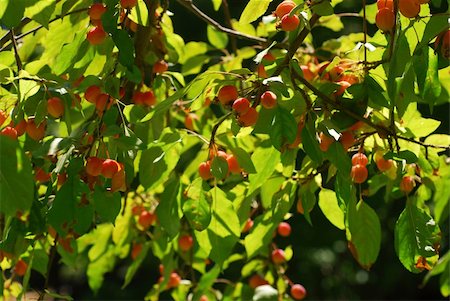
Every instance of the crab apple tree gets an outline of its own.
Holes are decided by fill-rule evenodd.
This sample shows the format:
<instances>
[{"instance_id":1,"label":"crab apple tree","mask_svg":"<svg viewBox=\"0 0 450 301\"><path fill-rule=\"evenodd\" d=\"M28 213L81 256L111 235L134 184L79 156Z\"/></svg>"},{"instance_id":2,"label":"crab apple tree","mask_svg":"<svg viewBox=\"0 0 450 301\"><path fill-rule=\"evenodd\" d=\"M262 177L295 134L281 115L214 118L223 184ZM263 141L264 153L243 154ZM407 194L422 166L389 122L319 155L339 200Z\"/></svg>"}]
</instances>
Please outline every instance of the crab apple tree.
<instances>
[{"instance_id":1,"label":"crab apple tree","mask_svg":"<svg viewBox=\"0 0 450 301\"><path fill-rule=\"evenodd\" d=\"M0 6L0 260L2 295L6 300L21 300L36 293L36 299L243 300L279 300L392 298L391 286L406 299L436 291L429 299L448 298L448 229L450 190L450 137L447 130L450 85L448 11L444 0L395 0L361 1L301 0L198 1L176 0L94 0L28 1L4 0ZM381 290L379 280L387 275L396 275L407 284L387 282ZM339 273L351 276L334 277Z\"/></svg>"}]
</instances>

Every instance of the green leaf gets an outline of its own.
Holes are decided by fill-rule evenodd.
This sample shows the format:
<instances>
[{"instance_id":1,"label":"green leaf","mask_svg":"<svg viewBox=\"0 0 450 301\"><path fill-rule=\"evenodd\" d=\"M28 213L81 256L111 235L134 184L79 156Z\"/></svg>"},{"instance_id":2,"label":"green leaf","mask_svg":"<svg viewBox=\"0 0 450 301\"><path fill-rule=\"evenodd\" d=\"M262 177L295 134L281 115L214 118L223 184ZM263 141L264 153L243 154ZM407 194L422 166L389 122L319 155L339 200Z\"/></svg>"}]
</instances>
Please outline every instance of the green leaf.
<instances>
[{"instance_id":1,"label":"green leaf","mask_svg":"<svg viewBox=\"0 0 450 301\"><path fill-rule=\"evenodd\" d=\"M438 71L438 57L430 47L424 45L424 47L417 49L413 59L415 72L417 77L417 82L422 99L427 103L428 103L431 109L431 111L434 106L435 102L441 94L441 84L439 80Z\"/></svg>"},{"instance_id":2,"label":"green leaf","mask_svg":"<svg viewBox=\"0 0 450 301\"><path fill-rule=\"evenodd\" d=\"M77 33L73 41L73 42L64 45L61 51L58 55L52 68L56 75L60 75L64 73L74 64L75 60L79 54L83 43L86 44L86 29Z\"/></svg>"},{"instance_id":3,"label":"green leaf","mask_svg":"<svg viewBox=\"0 0 450 301\"><path fill-rule=\"evenodd\" d=\"M238 161L240 167L244 169L248 174L256 173L256 170L251 158L251 157L244 149L237 147L231 149L232 152Z\"/></svg>"},{"instance_id":4,"label":"green leaf","mask_svg":"<svg viewBox=\"0 0 450 301\"><path fill-rule=\"evenodd\" d=\"M286 143L291 143L295 140L297 132L297 123L293 115L288 111L279 106L278 106L271 122L271 125L269 133L271 140L272 144L277 150L281 150L282 146Z\"/></svg>"},{"instance_id":5,"label":"green leaf","mask_svg":"<svg viewBox=\"0 0 450 301\"><path fill-rule=\"evenodd\" d=\"M141 184L144 188L149 189L153 188L165 181L176 165L178 161L179 155L176 147L169 148L167 151L164 151L162 147L158 146L153 146L147 150L143 151L139 164L139 175Z\"/></svg>"},{"instance_id":6,"label":"green leaf","mask_svg":"<svg viewBox=\"0 0 450 301\"><path fill-rule=\"evenodd\" d=\"M303 147L306 153L311 159L312 160L318 164L319 164L323 161L322 151L320 150L319 143L316 137L316 132L313 121L309 121L307 122L306 122L305 126L301 132L301 135Z\"/></svg>"},{"instance_id":7,"label":"green leaf","mask_svg":"<svg viewBox=\"0 0 450 301\"><path fill-rule=\"evenodd\" d=\"M121 205L121 200L120 193L112 193L105 190L102 187L96 186L94 192L92 196L92 202L94 206L95 210L103 222L107 222L114 223L116 218L120 211Z\"/></svg>"},{"instance_id":8,"label":"green leaf","mask_svg":"<svg viewBox=\"0 0 450 301\"><path fill-rule=\"evenodd\" d=\"M89 263L87 267L87 271L86 273L88 277L88 283L90 288L96 293L101 287L103 283L104 279L104 274L105 274L113 270L115 265L116 259L114 246L110 245L108 249L100 256L95 260Z\"/></svg>"},{"instance_id":9,"label":"green leaf","mask_svg":"<svg viewBox=\"0 0 450 301\"><path fill-rule=\"evenodd\" d=\"M227 176L228 172L228 164L225 158L218 156L217 156L213 158L211 165L211 172L214 177L219 180L223 179Z\"/></svg>"},{"instance_id":10,"label":"green leaf","mask_svg":"<svg viewBox=\"0 0 450 301\"><path fill-rule=\"evenodd\" d=\"M254 162L256 170L256 174L249 174L249 180L250 184L246 195L250 195L263 185L266 180L272 175L277 165L280 161L280 154L275 148L271 147L266 148L262 147L256 149L252 156L252 162Z\"/></svg>"},{"instance_id":11,"label":"green leaf","mask_svg":"<svg viewBox=\"0 0 450 301\"><path fill-rule=\"evenodd\" d=\"M334 11L330 1L326 0L322 1L316 1L319 3L313 3L313 5L311 7L312 11L320 16L328 16L334 14Z\"/></svg>"},{"instance_id":12,"label":"green leaf","mask_svg":"<svg viewBox=\"0 0 450 301\"><path fill-rule=\"evenodd\" d=\"M180 184L178 178L174 178L165 183L165 189L162 195L161 194L160 202L156 209L156 213L161 226L167 233L170 239L172 239L178 234L180 226L181 204L180 205L181 189Z\"/></svg>"},{"instance_id":13,"label":"green leaf","mask_svg":"<svg viewBox=\"0 0 450 301\"><path fill-rule=\"evenodd\" d=\"M441 236L441 232L439 227L431 216L422 209L416 207L410 198L407 202L405 209L400 215L396 223L394 236L395 240L395 250L402 264L410 271L414 273L418 273L424 270L426 266L431 267L437 262Z\"/></svg>"},{"instance_id":14,"label":"green leaf","mask_svg":"<svg viewBox=\"0 0 450 301\"><path fill-rule=\"evenodd\" d=\"M143 26L147 26L148 24L148 10L146 5L144 1L138 1L137 5L132 9L130 14L128 16L132 21Z\"/></svg>"},{"instance_id":15,"label":"green leaf","mask_svg":"<svg viewBox=\"0 0 450 301\"><path fill-rule=\"evenodd\" d=\"M318 204L327 219L335 226L339 229L343 230L345 229L344 214L342 210L339 206L335 191L327 189L322 189L319 193L319 200Z\"/></svg>"},{"instance_id":16,"label":"green leaf","mask_svg":"<svg viewBox=\"0 0 450 301\"><path fill-rule=\"evenodd\" d=\"M12 28L18 25L24 16L26 5L27 0L4 0L0 2L0 23L8 27L8 28Z\"/></svg>"},{"instance_id":17,"label":"green leaf","mask_svg":"<svg viewBox=\"0 0 450 301\"><path fill-rule=\"evenodd\" d=\"M247 4L240 17L239 22L239 23L244 24L248 24L256 20L264 14L267 10L272 0L250 0Z\"/></svg>"},{"instance_id":18,"label":"green leaf","mask_svg":"<svg viewBox=\"0 0 450 301\"><path fill-rule=\"evenodd\" d=\"M25 212L30 209L34 198L34 181L31 166L31 162L19 145L17 141L0 134L0 211L8 216L15 216L18 211Z\"/></svg>"},{"instance_id":19,"label":"green leaf","mask_svg":"<svg viewBox=\"0 0 450 301\"><path fill-rule=\"evenodd\" d=\"M350 250L353 256L363 268L369 270L372 265L376 260L380 251L381 239L381 225L377 214L371 207L361 200L357 205L354 201L351 201L348 207L346 234Z\"/></svg>"},{"instance_id":20,"label":"green leaf","mask_svg":"<svg viewBox=\"0 0 450 301\"><path fill-rule=\"evenodd\" d=\"M425 139L424 143L428 144L444 146L449 146L450 144L450 135L438 134L434 134L429 136Z\"/></svg>"},{"instance_id":21,"label":"green leaf","mask_svg":"<svg viewBox=\"0 0 450 301\"><path fill-rule=\"evenodd\" d=\"M29 7L27 7L25 11L25 15L42 25L46 28L48 28L49 21L54 11L56 6L56 2L52 0L39 0L33 5Z\"/></svg>"},{"instance_id":22,"label":"green leaf","mask_svg":"<svg viewBox=\"0 0 450 301\"><path fill-rule=\"evenodd\" d=\"M344 149L341 143L337 142L333 142L330 146L326 153L327 158L328 158L333 165L336 166L337 170L340 175L345 177L349 177L351 169L351 165L352 166L350 157Z\"/></svg>"},{"instance_id":23,"label":"green leaf","mask_svg":"<svg viewBox=\"0 0 450 301\"><path fill-rule=\"evenodd\" d=\"M116 31L112 34L112 38L115 44L119 50L119 54L118 58L120 63L125 66L129 69L132 69L134 65L134 57L135 55L134 50L134 46L133 42L128 34L126 30L121 29Z\"/></svg>"},{"instance_id":24,"label":"green leaf","mask_svg":"<svg viewBox=\"0 0 450 301\"><path fill-rule=\"evenodd\" d=\"M295 197L296 185L294 181L286 181L283 186L272 198L272 206L261 215L254 220L254 225L251 230L251 231L245 238L244 243L248 258L248 260L260 253L267 252L267 245L272 241L274 232L279 223L284 219L285 214L289 212Z\"/></svg>"},{"instance_id":25,"label":"green leaf","mask_svg":"<svg viewBox=\"0 0 450 301\"><path fill-rule=\"evenodd\" d=\"M217 29L210 25L208 25L207 28L207 36L208 40L211 44L212 45L218 49L225 49L228 43L228 38L227 34L219 31Z\"/></svg>"},{"instance_id":26,"label":"green leaf","mask_svg":"<svg viewBox=\"0 0 450 301\"><path fill-rule=\"evenodd\" d=\"M198 231L202 231L207 228L211 221L211 209L210 204L206 201L205 193L202 186L203 182L201 178L196 178L192 183L187 189L187 195L188 199L183 203L182 209L186 217L193 228Z\"/></svg>"}]
</instances>

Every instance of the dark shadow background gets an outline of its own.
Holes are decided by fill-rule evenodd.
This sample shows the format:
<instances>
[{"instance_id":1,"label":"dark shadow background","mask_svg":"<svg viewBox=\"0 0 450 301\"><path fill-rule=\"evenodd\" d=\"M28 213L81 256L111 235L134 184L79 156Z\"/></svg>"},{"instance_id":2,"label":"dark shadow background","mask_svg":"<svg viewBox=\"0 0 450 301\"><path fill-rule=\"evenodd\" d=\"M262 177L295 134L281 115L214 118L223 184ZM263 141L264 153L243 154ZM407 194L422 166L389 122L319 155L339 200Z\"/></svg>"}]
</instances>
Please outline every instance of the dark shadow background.
<instances>
[{"instance_id":1,"label":"dark shadow background","mask_svg":"<svg viewBox=\"0 0 450 301\"><path fill-rule=\"evenodd\" d=\"M294 252L287 274L295 283L301 283L307 288L309 300L445 300L440 294L438 277L434 277L425 287L420 287L425 274L411 274L402 265L395 254L393 236L395 222L404 207L404 199L386 204L381 193L367 200L368 204L378 212L383 229L382 247L377 261L369 273L360 268L351 255L346 246L345 232L335 229L317 207L310 213L314 226L310 226L302 216L296 213L289 221L294 231L289 238L276 238L276 242L282 247L292 243ZM62 293L66 292L78 300L141 300L159 278L157 259L149 255L131 283L125 290L120 290L130 259L119 263L113 273L107 274L102 288L95 297L89 289L83 269L75 271L54 264L50 279L50 286ZM172 18L176 33L182 36L186 41L206 41L206 28L205 24L175 1L170 1L169 10L175 14ZM317 46L327 39L336 38L347 33L363 31L361 18L343 17L344 29L337 33L322 27L313 29L314 42ZM449 103L436 107L432 115L427 106L421 105L420 110L424 116L430 116L443 122L438 132L449 133ZM360 12L362 0L346 0L336 8L336 12ZM224 24L222 11L214 12L210 1L194 1L210 16ZM228 0L232 17L238 18L248 1ZM37 274L33 274L31 287L42 287L44 280ZM240 266L232 266L225 274L235 277L240 275ZM432 7L433 12L447 11L447 2L442 0L442 7ZM448 237L442 237L442 255L448 248ZM441 228L443 233L449 233L448 223ZM377 29L373 26L369 26L369 33L374 33ZM270 5L273 11L279 1L275 1ZM170 299L170 295L161 295L161 300ZM245 41L238 40L238 46L246 45ZM375 2L367 0L368 4Z\"/></svg>"}]
</instances>

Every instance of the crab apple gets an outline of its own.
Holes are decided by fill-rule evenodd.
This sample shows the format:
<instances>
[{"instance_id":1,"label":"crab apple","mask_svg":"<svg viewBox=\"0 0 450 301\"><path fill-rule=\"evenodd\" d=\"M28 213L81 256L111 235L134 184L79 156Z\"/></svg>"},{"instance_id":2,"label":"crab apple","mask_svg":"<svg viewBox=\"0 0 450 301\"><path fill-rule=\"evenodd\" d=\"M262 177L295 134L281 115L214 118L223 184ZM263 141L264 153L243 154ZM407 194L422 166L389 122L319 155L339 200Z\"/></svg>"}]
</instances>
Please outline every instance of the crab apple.
<instances>
[{"instance_id":1,"label":"crab apple","mask_svg":"<svg viewBox=\"0 0 450 301\"><path fill-rule=\"evenodd\" d=\"M108 94L102 93L96 98L95 103L95 105L96 109L100 112L102 112L108 108L109 106L110 101L111 97Z\"/></svg>"},{"instance_id":2,"label":"crab apple","mask_svg":"<svg viewBox=\"0 0 450 301\"><path fill-rule=\"evenodd\" d=\"M398 7L401 14L407 18L414 18L419 14L420 10L420 4L418 0L399 0Z\"/></svg>"},{"instance_id":3,"label":"crab apple","mask_svg":"<svg viewBox=\"0 0 450 301\"><path fill-rule=\"evenodd\" d=\"M278 5L274 13L278 18L282 18L284 16L288 14L292 11L292 9L296 7L296 5L293 1L289 0L285 0Z\"/></svg>"},{"instance_id":4,"label":"crab apple","mask_svg":"<svg viewBox=\"0 0 450 301\"><path fill-rule=\"evenodd\" d=\"M107 159L103 161L101 170L101 174L106 178L111 178L122 168L116 160L109 159Z\"/></svg>"},{"instance_id":5,"label":"crab apple","mask_svg":"<svg viewBox=\"0 0 450 301\"><path fill-rule=\"evenodd\" d=\"M356 165L359 164L365 166L368 164L368 160L367 156L363 153L362 152L358 152L352 156L352 165Z\"/></svg>"},{"instance_id":6,"label":"crab apple","mask_svg":"<svg viewBox=\"0 0 450 301\"><path fill-rule=\"evenodd\" d=\"M429 3L430 0L419 0L420 5L421 4L425 4Z\"/></svg>"},{"instance_id":7,"label":"crab apple","mask_svg":"<svg viewBox=\"0 0 450 301\"><path fill-rule=\"evenodd\" d=\"M89 8L88 13L91 20L101 20L101 16L107 11L107 9L105 5L101 3L93 3Z\"/></svg>"},{"instance_id":8,"label":"crab apple","mask_svg":"<svg viewBox=\"0 0 450 301\"><path fill-rule=\"evenodd\" d=\"M217 97L221 104L226 105L231 102L237 99L239 95L236 87L232 85L227 85L222 87L221 87L218 93Z\"/></svg>"},{"instance_id":9,"label":"crab apple","mask_svg":"<svg viewBox=\"0 0 450 301\"><path fill-rule=\"evenodd\" d=\"M121 191L125 191L126 189L126 177L125 172L123 168L121 168L117 173L113 175L111 183L111 190L112 192Z\"/></svg>"},{"instance_id":10,"label":"crab apple","mask_svg":"<svg viewBox=\"0 0 450 301\"><path fill-rule=\"evenodd\" d=\"M286 259L285 260L285 255L283 250L281 249L274 249L271 254L271 258L273 263L278 264L284 263Z\"/></svg>"},{"instance_id":11,"label":"crab apple","mask_svg":"<svg viewBox=\"0 0 450 301\"><path fill-rule=\"evenodd\" d=\"M387 8L391 10L392 12L394 9L393 0L377 0L377 6L378 10L380 10L384 8Z\"/></svg>"},{"instance_id":12,"label":"crab apple","mask_svg":"<svg viewBox=\"0 0 450 301\"><path fill-rule=\"evenodd\" d=\"M153 91L152 90L148 90L150 91L142 92L142 101L144 105L151 106L155 105L157 100L155 95Z\"/></svg>"},{"instance_id":13,"label":"crab apple","mask_svg":"<svg viewBox=\"0 0 450 301\"><path fill-rule=\"evenodd\" d=\"M141 212L138 219L138 223L142 228L147 229L155 222L156 217L152 212L145 210Z\"/></svg>"},{"instance_id":14,"label":"crab apple","mask_svg":"<svg viewBox=\"0 0 450 301\"><path fill-rule=\"evenodd\" d=\"M306 289L300 284L295 284L291 286L290 293L293 299L297 300L301 300L305 298L306 294Z\"/></svg>"},{"instance_id":15,"label":"crab apple","mask_svg":"<svg viewBox=\"0 0 450 301\"><path fill-rule=\"evenodd\" d=\"M41 168L39 167L35 169L35 173L34 177L37 182L43 183L48 182L51 178L51 173L47 172L46 172Z\"/></svg>"},{"instance_id":16,"label":"crab apple","mask_svg":"<svg viewBox=\"0 0 450 301\"><path fill-rule=\"evenodd\" d=\"M179 237L178 242L179 247L183 252L187 252L188 251L193 247L194 243L193 237L191 235L187 234L184 234Z\"/></svg>"},{"instance_id":17,"label":"crab apple","mask_svg":"<svg viewBox=\"0 0 450 301\"><path fill-rule=\"evenodd\" d=\"M438 51L440 47L440 52L444 58L449 59L450 59L450 30L445 30L438 35L434 43L434 48L437 52Z\"/></svg>"},{"instance_id":18,"label":"crab apple","mask_svg":"<svg viewBox=\"0 0 450 301\"><path fill-rule=\"evenodd\" d=\"M185 117L184 124L186 128L192 131L194 130L194 120L199 120L199 118L196 114L192 113L188 113Z\"/></svg>"},{"instance_id":19,"label":"crab apple","mask_svg":"<svg viewBox=\"0 0 450 301\"><path fill-rule=\"evenodd\" d=\"M338 81L338 80L344 72L345 71L343 67L339 65L338 65L334 67L329 71L329 72L331 80L334 81Z\"/></svg>"},{"instance_id":20,"label":"crab apple","mask_svg":"<svg viewBox=\"0 0 450 301\"><path fill-rule=\"evenodd\" d=\"M257 68L257 71L258 77L263 78L267 78L268 76L267 72L266 71L265 66L263 64L259 64Z\"/></svg>"},{"instance_id":21,"label":"crab apple","mask_svg":"<svg viewBox=\"0 0 450 301\"><path fill-rule=\"evenodd\" d=\"M46 126L46 122L44 121L42 122L38 125L36 124L34 119L32 118L33 119L29 119L26 126L26 131L29 136L34 140L38 141L44 138L45 134Z\"/></svg>"},{"instance_id":22,"label":"crab apple","mask_svg":"<svg viewBox=\"0 0 450 301\"><path fill-rule=\"evenodd\" d=\"M15 269L15 274L19 276L24 276L27 270L28 266L28 265L24 260L20 259L19 259L15 265L14 271Z\"/></svg>"},{"instance_id":23,"label":"crab apple","mask_svg":"<svg viewBox=\"0 0 450 301\"><path fill-rule=\"evenodd\" d=\"M153 73L159 74L163 73L168 70L168 64L167 62L163 60L158 60L153 66Z\"/></svg>"},{"instance_id":24,"label":"crab apple","mask_svg":"<svg viewBox=\"0 0 450 301\"><path fill-rule=\"evenodd\" d=\"M228 156L228 154L224 151L220 150L219 149L215 155L214 152L210 153L211 158L212 158L216 157L214 156L221 157L226 160L227 160Z\"/></svg>"},{"instance_id":25,"label":"crab apple","mask_svg":"<svg viewBox=\"0 0 450 301\"><path fill-rule=\"evenodd\" d=\"M277 98L276 94L271 91L265 91L261 96L261 100L260 98L261 103L264 108L269 109L274 108L277 104Z\"/></svg>"},{"instance_id":26,"label":"crab apple","mask_svg":"<svg viewBox=\"0 0 450 301\"><path fill-rule=\"evenodd\" d=\"M3 124L6 120L8 117L6 113L2 110L0 110L0 126L3 125Z\"/></svg>"},{"instance_id":27,"label":"crab apple","mask_svg":"<svg viewBox=\"0 0 450 301\"><path fill-rule=\"evenodd\" d=\"M102 170L102 165L104 160L100 158L96 157L89 157L86 161L85 169L87 174L93 176L97 176L101 174Z\"/></svg>"},{"instance_id":28,"label":"crab apple","mask_svg":"<svg viewBox=\"0 0 450 301\"><path fill-rule=\"evenodd\" d=\"M226 159L228 166L228 170L232 173L237 174L241 173L241 169L238 162L237 158L233 155L229 155Z\"/></svg>"},{"instance_id":29,"label":"crab apple","mask_svg":"<svg viewBox=\"0 0 450 301\"><path fill-rule=\"evenodd\" d=\"M302 69L303 75L304 78L309 81L312 81L314 78L315 77L313 72L311 71L309 67L305 65L301 65L300 68Z\"/></svg>"},{"instance_id":30,"label":"crab apple","mask_svg":"<svg viewBox=\"0 0 450 301\"><path fill-rule=\"evenodd\" d=\"M131 256L132 260L134 260L138 257L141 252L143 247L141 243L133 243L132 249L131 252Z\"/></svg>"},{"instance_id":31,"label":"crab apple","mask_svg":"<svg viewBox=\"0 0 450 301\"><path fill-rule=\"evenodd\" d=\"M91 45L97 45L102 44L107 36L107 34L102 27L98 26L96 26L89 30L89 31L86 38Z\"/></svg>"},{"instance_id":32,"label":"crab apple","mask_svg":"<svg viewBox=\"0 0 450 301\"><path fill-rule=\"evenodd\" d=\"M282 30L285 31L290 32L288 31L293 31L299 27L300 21L299 17L296 15L291 15L293 16L287 15L286 15L282 17L281 21L281 25L280 25Z\"/></svg>"},{"instance_id":33,"label":"crab apple","mask_svg":"<svg viewBox=\"0 0 450 301\"><path fill-rule=\"evenodd\" d=\"M392 10L388 8L384 8L379 10L378 9L375 20L377 27L384 32L391 31L395 24L395 16L393 10Z\"/></svg>"},{"instance_id":34,"label":"crab apple","mask_svg":"<svg viewBox=\"0 0 450 301\"><path fill-rule=\"evenodd\" d=\"M137 204L132 207L132 215L139 216L145 209L143 205L141 204Z\"/></svg>"},{"instance_id":35,"label":"crab apple","mask_svg":"<svg viewBox=\"0 0 450 301\"><path fill-rule=\"evenodd\" d=\"M367 180L368 175L368 171L366 167L366 166L358 164L357 164L353 166L352 165L351 173L351 177L353 182L358 184L363 183Z\"/></svg>"},{"instance_id":36,"label":"crab apple","mask_svg":"<svg viewBox=\"0 0 450 301\"><path fill-rule=\"evenodd\" d=\"M248 218L242 230L242 233L246 233L250 231L250 230L253 226L254 223L252 219L250 218Z\"/></svg>"},{"instance_id":37,"label":"crab apple","mask_svg":"<svg viewBox=\"0 0 450 301\"><path fill-rule=\"evenodd\" d=\"M414 176L404 176L401 181L400 184L400 189L401 191L406 193L407 194L411 192L415 186Z\"/></svg>"},{"instance_id":38,"label":"crab apple","mask_svg":"<svg viewBox=\"0 0 450 301\"><path fill-rule=\"evenodd\" d=\"M66 172L62 172L57 175L57 186L60 187L66 182L67 178L67 174Z\"/></svg>"},{"instance_id":39,"label":"crab apple","mask_svg":"<svg viewBox=\"0 0 450 301\"><path fill-rule=\"evenodd\" d=\"M12 121L10 122L10 126L14 128L17 132L17 135L20 136L21 136L26 132L27 122L25 119L22 119L21 121L16 124Z\"/></svg>"},{"instance_id":40,"label":"crab apple","mask_svg":"<svg viewBox=\"0 0 450 301\"><path fill-rule=\"evenodd\" d=\"M16 140L18 136L17 130L15 128L8 126L1 130L0 135L6 136L11 138L12 139Z\"/></svg>"},{"instance_id":41,"label":"crab apple","mask_svg":"<svg viewBox=\"0 0 450 301\"><path fill-rule=\"evenodd\" d=\"M259 115L255 108L251 107L250 107L248 111L244 114L240 116L239 115L238 121L240 125L246 127L255 125L258 119L258 115Z\"/></svg>"},{"instance_id":42,"label":"crab apple","mask_svg":"<svg viewBox=\"0 0 450 301\"><path fill-rule=\"evenodd\" d=\"M384 159L383 155L381 152L377 151L375 154L375 162L376 164L378 169L382 172L389 170L393 165L393 160L391 159L387 159L389 160Z\"/></svg>"},{"instance_id":43,"label":"crab apple","mask_svg":"<svg viewBox=\"0 0 450 301\"><path fill-rule=\"evenodd\" d=\"M291 234L291 227L289 223L285 222L282 222L278 225L277 230L277 231L280 236L287 237Z\"/></svg>"},{"instance_id":44,"label":"crab apple","mask_svg":"<svg viewBox=\"0 0 450 301\"><path fill-rule=\"evenodd\" d=\"M168 284L167 284L169 288L173 288L178 287L181 282L181 277L176 272L172 272L169 278Z\"/></svg>"},{"instance_id":45,"label":"crab apple","mask_svg":"<svg viewBox=\"0 0 450 301\"><path fill-rule=\"evenodd\" d=\"M87 88L84 95L85 99L89 102L94 103L96 102L96 98L101 94L101 90L99 86L95 85L92 85Z\"/></svg>"},{"instance_id":46,"label":"crab apple","mask_svg":"<svg viewBox=\"0 0 450 301\"><path fill-rule=\"evenodd\" d=\"M254 289L260 286L264 285L269 284L267 280L264 279L264 278L257 274L251 276L249 280L249 286Z\"/></svg>"},{"instance_id":47,"label":"crab apple","mask_svg":"<svg viewBox=\"0 0 450 301\"><path fill-rule=\"evenodd\" d=\"M339 86L336 92L335 93L336 96L340 96L343 95L346 89L352 85L349 82L345 81L340 81L336 83L339 85Z\"/></svg>"},{"instance_id":48,"label":"crab apple","mask_svg":"<svg viewBox=\"0 0 450 301\"><path fill-rule=\"evenodd\" d=\"M211 178L212 178L211 169L211 165L210 161L208 161L200 163L198 170L200 176L203 180L207 180Z\"/></svg>"},{"instance_id":49,"label":"crab apple","mask_svg":"<svg viewBox=\"0 0 450 301\"><path fill-rule=\"evenodd\" d=\"M248 99L246 98L237 98L233 103L232 108L237 114L242 115L246 113L247 113L250 108L250 103Z\"/></svg>"},{"instance_id":50,"label":"crab apple","mask_svg":"<svg viewBox=\"0 0 450 301\"><path fill-rule=\"evenodd\" d=\"M320 142L319 146L322 151L325 152L328 150L331 145L335 140L331 137L328 136L322 132L319 135Z\"/></svg>"},{"instance_id":51,"label":"crab apple","mask_svg":"<svg viewBox=\"0 0 450 301\"><path fill-rule=\"evenodd\" d=\"M346 150L347 150L355 143L355 139L351 131L344 131L341 135L339 139L339 140L344 148Z\"/></svg>"},{"instance_id":52,"label":"crab apple","mask_svg":"<svg viewBox=\"0 0 450 301\"><path fill-rule=\"evenodd\" d=\"M64 104L60 97L52 97L47 100L47 111L52 117L57 118L61 117L63 115L64 111Z\"/></svg>"},{"instance_id":53,"label":"crab apple","mask_svg":"<svg viewBox=\"0 0 450 301\"><path fill-rule=\"evenodd\" d=\"M137 0L120 0L120 3L123 8L129 9L135 7L137 4Z\"/></svg>"}]
</instances>

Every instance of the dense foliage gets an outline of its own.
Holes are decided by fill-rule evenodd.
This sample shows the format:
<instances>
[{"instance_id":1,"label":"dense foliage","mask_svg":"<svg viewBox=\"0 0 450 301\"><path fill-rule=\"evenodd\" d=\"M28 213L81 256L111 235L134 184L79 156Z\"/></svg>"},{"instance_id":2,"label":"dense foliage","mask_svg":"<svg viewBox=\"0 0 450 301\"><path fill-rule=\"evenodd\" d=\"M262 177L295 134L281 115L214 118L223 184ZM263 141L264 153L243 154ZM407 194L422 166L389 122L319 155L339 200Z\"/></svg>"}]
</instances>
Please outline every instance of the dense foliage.
<instances>
[{"instance_id":1,"label":"dense foliage","mask_svg":"<svg viewBox=\"0 0 450 301\"><path fill-rule=\"evenodd\" d=\"M428 271L423 282L438 274L442 296L450 295L448 234L440 231L448 221L450 193L450 135L435 133L442 121L423 117L417 107L424 104L432 111L449 102L450 80L450 35L447 12L430 13L430 5L445 6L442 0L393 0L364 1L360 13L334 13L341 0L296 1L249 0L237 21L231 18L227 1L213 0L207 4L224 13L225 26L203 12L202 6L189 0L176 0L189 13L207 23L207 41L191 41L175 32L168 0L2 0L0 7L0 265L3 298L22 296L31 289L64 300L72 297L49 289L47 280L43 287L29 287L32 269L47 279L55 264L84 269L90 288L97 293L104 283L105 275L122 262L129 261L122 286L125 291L147 257L156 257L161 264L159 281L148 284L148 301L170 295L176 300L299 300L308 296L307 287L290 279L286 273L293 255L292 242L282 247L276 243L280 237L290 241L292 216L301 215L313 226L312 211L320 211L348 242L348 250L363 269L391 263L377 261L386 226L380 222L378 208L400 201L403 209L394 226L394 249L403 267L412 273ZM338 32L346 16L358 17L363 31L316 44L311 29L321 26ZM240 274L227 273L228 268L239 266ZM371 36L368 31L375 24L379 29Z\"/></svg>"}]
</instances>

